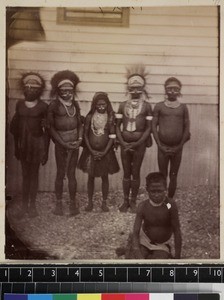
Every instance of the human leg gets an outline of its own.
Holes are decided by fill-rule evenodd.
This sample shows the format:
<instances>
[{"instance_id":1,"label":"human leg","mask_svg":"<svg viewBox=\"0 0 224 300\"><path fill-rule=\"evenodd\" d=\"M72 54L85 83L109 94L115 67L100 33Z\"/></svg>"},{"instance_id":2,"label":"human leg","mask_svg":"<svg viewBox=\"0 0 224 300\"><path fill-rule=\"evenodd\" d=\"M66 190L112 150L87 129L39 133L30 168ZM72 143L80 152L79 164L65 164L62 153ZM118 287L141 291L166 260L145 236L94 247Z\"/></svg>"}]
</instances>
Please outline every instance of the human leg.
<instances>
[{"instance_id":1,"label":"human leg","mask_svg":"<svg viewBox=\"0 0 224 300\"><path fill-rule=\"evenodd\" d=\"M21 160L22 172L22 213L26 213L28 209L29 196L30 186L30 164L24 160Z\"/></svg>"},{"instance_id":2,"label":"human leg","mask_svg":"<svg viewBox=\"0 0 224 300\"><path fill-rule=\"evenodd\" d=\"M123 181L123 188L124 200L123 204L119 207L119 210L122 212L127 212L127 211L129 207L129 197L131 186L131 153L127 151L123 151L125 150L122 148L121 149L121 157L124 174Z\"/></svg>"},{"instance_id":3,"label":"human leg","mask_svg":"<svg viewBox=\"0 0 224 300\"><path fill-rule=\"evenodd\" d=\"M63 147L56 143L55 146L55 156L57 169L57 173L55 183L56 204L56 209L52 212L57 215L61 215L63 214L62 207L62 201L63 185L63 181L65 176L66 166L67 151Z\"/></svg>"},{"instance_id":4,"label":"human leg","mask_svg":"<svg viewBox=\"0 0 224 300\"><path fill-rule=\"evenodd\" d=\"M85 207L85 211L92 211L93 209L93 203L92 199L93 201L94 185L94 180L95 178L93 176L89 175L88 178L87 189L88 187L88 204L86 208Z\"/></svg>"},{"instance_id":5,"label":"human leg","mask_svg":"<svg viewBox=\"0 0 224 300\"><path fill-rule=\"evenodd\" d=\"M170 164L170 174L169 172L170 180L168 190L168 196L169 198L173 198L174 195L176 190L177 184L177 177L181 161L182 157L182 150L181 150L171 157Z\"/></svg>"},{"instance_id":6,"label":"human leg","mask_svg":"<svg viewBox=\"0 0 224 300\"><path fill-rule=\"evenodd\" d=\"M140 185L140 171L146 148L145 144L143 144L137 148L136 149L133 155L132 168L132 175L131 188L132 192L130 204L131 210L134 214L136 211L136 201Z\"/></svg>"},{"instance_id":7,"label":"human leg","mask_svg":"<svg viewBox=\"0 0 224 300\"><path fill-rule=\"evenodd\" d=\"M38 188L38 184L39 168L40 164L38 163L34 163L36 164L30 164L30 206L29 215L32 217L36 217L38 214L36 208L36 199Z\"/></svg>"},{"instance_id":8,"label":"human leg","mask_svg":"<svg viewBox=\"0 0 224 300\"><path fill-rule=\"evenodd\" d=\"M158 164L159 170L165 177L166 178L167 178L168 172L169 156L167 155L158 148Z\"/></svg>"},{"instance_id":9,"label":"human leg","mask_svg":"<svg viewBox=\"0 0 224 300\"><path fill-rule=\"evenodd\" d=\"M68 184L70 199L70 214L74 216L75 215L79 214L79 210L77 201L76 196L77 185L76 176L76 168L78 159L78 155L79 151L77 150L68 150L67 161L67 170Z\"/></svg>"},{"instance_id":10,"label":"human leg","mask_svg":"<svg viewBox=\"0 0 224 300\"><path fill-rule=\"evenodd\" d=\"M103 200L101 208L102 208L102 211L107 212L109 211L109 209L106 203L108 196L109 186L109 182L108 175L105 175L101 177L102 179L102 192Z\"/></svg>"}]
</instances>

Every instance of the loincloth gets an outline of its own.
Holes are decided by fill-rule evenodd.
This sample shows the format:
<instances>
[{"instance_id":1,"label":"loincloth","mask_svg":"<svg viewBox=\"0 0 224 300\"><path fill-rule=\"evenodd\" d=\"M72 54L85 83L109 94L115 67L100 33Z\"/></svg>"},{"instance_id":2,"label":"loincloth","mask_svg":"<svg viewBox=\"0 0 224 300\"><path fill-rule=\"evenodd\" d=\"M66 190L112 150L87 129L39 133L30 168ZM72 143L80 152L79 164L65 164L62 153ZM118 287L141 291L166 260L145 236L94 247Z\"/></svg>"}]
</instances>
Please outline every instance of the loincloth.
<instances>
[{"instance_id":1,"label":"loincloth","mask_svg":"<svg viewBox=\"0 0 224 300\"><path fill-rule=\"evenodd\" d=\"M148 249L152 251L156 250L163 251L164 251L170 254L170 248L167 242L161 243L152 243L148 237L145 233L141 227L141 229L139 235L139 243L144 246Z\"/></svg>"},{"instance_id":2,"label":"loincloth","mask_svg":"<svg viewBox=\"0 0 224 300\"><path fill-rule=\"evenodd\" d=\"M78 139L77 128L74 129L65 131L57 131L60 136L64 142L73 142L77 140Z\"/></svg>"}]
</instances>

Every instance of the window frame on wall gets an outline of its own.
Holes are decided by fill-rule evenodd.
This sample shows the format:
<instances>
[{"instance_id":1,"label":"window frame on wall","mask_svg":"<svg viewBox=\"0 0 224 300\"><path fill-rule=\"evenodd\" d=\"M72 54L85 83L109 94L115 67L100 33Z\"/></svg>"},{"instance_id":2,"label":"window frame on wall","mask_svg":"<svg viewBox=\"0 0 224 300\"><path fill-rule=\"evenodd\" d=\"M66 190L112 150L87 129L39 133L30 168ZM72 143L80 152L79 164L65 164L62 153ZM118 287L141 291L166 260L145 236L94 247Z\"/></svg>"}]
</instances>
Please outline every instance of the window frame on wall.
<instances>
[{"instance_id":1,"label":"window frame on wall","mask_svg":"<svg viewBox=\"0 0 224 300\"><path fill-rule=\"evenodd\" d=\"M57 24L77 25L88 26L92 26L125 27L129 27L129 18L130 10L129 8L111 7L101 7L103 8L89 7L90 8L82 7L75 8L69 7L64 8L57 8ZM71 15L74 14L74 16Z\"/></svg>"}]
</instances>

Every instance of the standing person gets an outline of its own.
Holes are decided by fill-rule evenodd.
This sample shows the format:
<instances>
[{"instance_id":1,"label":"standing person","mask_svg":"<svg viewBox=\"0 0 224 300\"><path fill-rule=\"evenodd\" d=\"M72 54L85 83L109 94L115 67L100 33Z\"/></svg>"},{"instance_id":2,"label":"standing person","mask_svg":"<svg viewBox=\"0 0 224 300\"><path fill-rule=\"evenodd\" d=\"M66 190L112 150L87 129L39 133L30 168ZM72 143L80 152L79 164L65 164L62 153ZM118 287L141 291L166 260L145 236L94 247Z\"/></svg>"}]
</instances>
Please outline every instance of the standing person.
<instances>
[{"instance_id":1,"label":"standing person","mask_svg":"<svg viewBox=\"0 0 224 300\"><path fill-rule=\"evenodd\" d=\"M75 100L75 95L76 87L79 82L79 78L74 72L67 70L56 73L51 80L52 89L50 94L57 97L51 102L48 109L48 120L50 128L51 137L55 144L55 154L57 169L57 173L55 183L56 203L56 207L53 214L59 215L63 215L62 204L63 182L65 175L67 175L70 200L70 215L73 216L79 214L78 204L76 198L76 192L77 184L75 175L79 152L79 148L82 142L83 128L81 120L79 104Z\"/></svg>"},{"instance_id":2,"label":"standing person","mask_svg":"<svg viewBox=\"0 0 224 300\"><path fill-rule=\"evenodd\" d=\"M158 146L158 161L159 169L164 175L166 179L168 175L168 166L170 162L169 180L170 179L168 190L168 197L173 199L177 185L177 176L181 161L183 146L190 138L190 126L188 109L186 105L179 102L179 98L181 95L181 89L182 85L180 81L173 77L171 77L166 80L164 87L166 96L165 101L157 103L155 106L153 114L152 129L154 138Z\"/></svg>"},{"instance_id":3,"label":"standing person","mask_svg":"<svg viewBox=\"0 0 224 300\"><path fill-rule=\"evenodd\" d=\"M20 86L23 91L25 99L21 101L17 102L15 114L10 125L10 130L14 137L15 151L15 157L21 162L22 170L22 204L21 215L29 211L29 216L34 217L38 215L36 208L36 199L38 188L38 177L40 164L45 165L48 159L49 140L49 136L45 127L47 114L47 104L40 100L40 97L43 92L45 86L45 82L41 75L35 72L28 72L23 75L20 80Z\"/></svg>"},{"instance_id":4,"label":"standing person","mask_svg":"<svg viewBox=\"0 0 224 300\"><path fill-rule=\"evenodd\" d=\"M115 130L115 122L114 113L107 94L103 92L99 92L94 95L91 108L85 119L84 132L84 137L86 146L83 150L78 166L83 172L88 173L88 206L84 209L87 211L93 211L93 203L94 183L95 177L101 177L102 181L102 193L103 199L101 208L103 212L108 212L107 200L109 188L108 174L113 174L119 172L119 166L114 151L113 145L116 137Z\"/></svg>"},{"instance_id":5,"label":"standing person","mask_svg":"<svg viewBox=\"0 0 224 300\"><path fill-rule=\"evenodd\" d=\"M130 206L132 212L136 212L136 201L140 185L140 171L146 148L148 142L150 142L148 146L151 146L151 128L152 112L151 105L144 98L148 96L145 89L146 85L146 75L142 69L140 72L135 72L128 75L127 88L129 99L126 101L120 104L118 114L116 114L117 122L116 133L121 146L121 158L124 172L123 183L124 202L119 209L122 212L126 212ZM123 126L123 130L121 132L121 125ZM129 199L130 195L131 190L131 199Z\"/></svg>"}]
</instances>

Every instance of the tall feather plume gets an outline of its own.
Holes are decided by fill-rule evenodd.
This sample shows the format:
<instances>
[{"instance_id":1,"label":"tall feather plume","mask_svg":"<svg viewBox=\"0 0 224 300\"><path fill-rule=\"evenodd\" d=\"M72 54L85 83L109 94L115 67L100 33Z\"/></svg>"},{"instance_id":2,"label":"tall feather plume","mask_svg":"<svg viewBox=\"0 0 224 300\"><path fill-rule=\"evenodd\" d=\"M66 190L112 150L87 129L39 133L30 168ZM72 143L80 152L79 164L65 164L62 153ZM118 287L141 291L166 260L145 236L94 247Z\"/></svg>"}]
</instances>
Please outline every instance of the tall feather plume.
<instances>
[{"instance_id":1,"label":"tall feather plume","mask_svg":"<svg viewBox=\"0 0 224 300\"><path fill-rule=\"evenodd\" d=\"M145 82L143 91L146 97L147 98L149 99L150 98L149 94L147 90L147 81L149 74L149 72L147 72L145 66L142 64L136 64L134 65L130 65L130 66L126 68L126 74L127 82L126 80L127 90L127 94L128 92L128 79L134 75L139 75L144 79L144 83Z\"/></svg>"}]
</instances>

